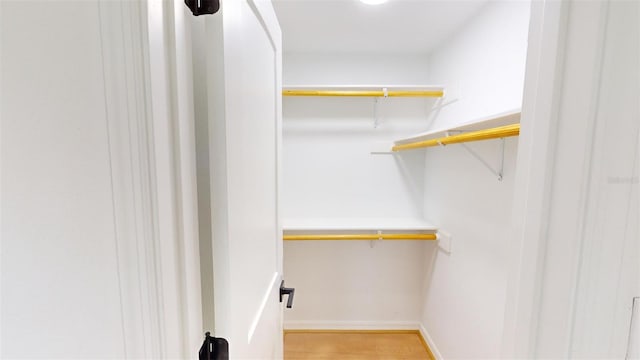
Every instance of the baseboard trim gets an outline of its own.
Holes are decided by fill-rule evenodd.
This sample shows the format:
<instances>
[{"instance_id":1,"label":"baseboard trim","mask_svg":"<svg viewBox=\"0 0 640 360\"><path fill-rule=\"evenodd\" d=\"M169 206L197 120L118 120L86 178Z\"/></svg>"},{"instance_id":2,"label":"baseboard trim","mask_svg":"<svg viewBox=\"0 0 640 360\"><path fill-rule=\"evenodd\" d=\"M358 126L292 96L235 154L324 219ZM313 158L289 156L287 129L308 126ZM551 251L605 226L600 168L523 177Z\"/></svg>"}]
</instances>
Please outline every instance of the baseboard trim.
<instances>
[{"instance_id":1,"label":"baseboard trim","mask_svg":"<svg viewBox=\"0 0 640 360\"><path fill-rule=\"evenodd\" d=\"M432 338L427 331L423 324L419 324L419 331L421 335L422 340L425 341L425 345L432 359L437 360L444 360L441 353L440 352L434 342Z\"/></svg>"},{"instance_id":2,"label":"baseboard trim","mask_svg":"<svg viewBox=\"0 0 640 360\"><path fill-rule=\"evenodd\" d=\"M368 330L420 330L420 323L414 322L380 322L358 321L286 321L283 326L285 330Z\"/></svg>"},{"instance_id":3,"label":"baseboard trim","mask_svg":"<svg viewBox=\"0 0 640 360\"><path fill-rule=\"evenodd\" d=\"M407 330L403 329L397 330L390 329L386 330L365 330L343 329L291 329L287 330L283 330L284 334L314 333L319 334L347 334L351 333L364 334L418 334L422 337L419 330Z\"/></svg>"}]
</instances>

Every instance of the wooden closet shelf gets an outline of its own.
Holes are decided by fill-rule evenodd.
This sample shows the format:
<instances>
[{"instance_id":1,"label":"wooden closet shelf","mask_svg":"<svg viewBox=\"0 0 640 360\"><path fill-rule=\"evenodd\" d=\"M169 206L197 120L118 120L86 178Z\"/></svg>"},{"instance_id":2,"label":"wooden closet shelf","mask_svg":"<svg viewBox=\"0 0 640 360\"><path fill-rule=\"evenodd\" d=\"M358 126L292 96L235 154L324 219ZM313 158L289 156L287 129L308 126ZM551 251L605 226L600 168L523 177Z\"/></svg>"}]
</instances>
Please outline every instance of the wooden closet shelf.
<instances>
[{"instance_id":1,"label":"wooden closet shelf","mask_svg":"<svg viewBox=\"0 0 640 360\"><path fill-rule=\"evenodd\" d=\"M284 232L283 241L316 240L436 240L437 229L431 224L421 218L304 218L300 219L284 219Z\"/></svg>"},{"instance_id":2,"label":"wooden closet shelf","mask_svg":"<svg viewBox=\"0 0 640 360\"><path fill-rule=\"evenodd\" d=\"M456 127L431 131L407 138L396 141L392 149L393 152L423 148L435 146L485 140L518 136L520 131L520 117L521 111L518 109L476 120Z\"/></svg>"},{"instance_id":3,"label":"wooden closet shelf","mask_svg":"<svg viewBox=\"0 0 640 360\"><path fill-rule=\"evenodd\" d=\"M317 234L309 235L305 234L293 235L284 235L282 240L289 241L316 240L392 240L437 240L437 235L433 233L426 234L424 233L417 233L415 234Z\"/></svg>"},{"instance_id":4,"label":"wooden closet shelf","mask_svg":"<svg viewBox=\"0 0 640 360\"><path fill-rule=\"evenodd\" d=\"M430 147L434 146L468 142L485 140L510 137L519 135L520 128L520 124L513 124L499 127L454 135L412 143L393 146L392 149L393 152L408 150Z\"/></svg>"},{"instance_id":5,"label":"wooden closet shelf","mask_svg":"<svg viewBox=\"0 0 640 360\"><path fill-rule=\"evenodd\" d=\"M283 96L329 97L444 97L444 88L437 86L421 86L417 85L397 86L386 86L382 85L368 86L353 86L349 85L341 86L328 86L284 86L282 92Z\"/></svg>"}]
</instances>

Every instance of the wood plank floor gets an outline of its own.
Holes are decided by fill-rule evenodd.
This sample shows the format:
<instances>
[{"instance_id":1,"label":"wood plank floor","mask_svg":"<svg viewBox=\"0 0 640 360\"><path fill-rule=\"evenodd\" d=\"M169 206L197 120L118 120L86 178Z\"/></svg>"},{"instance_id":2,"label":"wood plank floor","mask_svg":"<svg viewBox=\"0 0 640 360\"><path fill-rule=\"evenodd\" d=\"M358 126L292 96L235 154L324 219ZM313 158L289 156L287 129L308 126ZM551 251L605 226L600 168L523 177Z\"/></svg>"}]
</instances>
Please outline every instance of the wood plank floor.
<instances>
[{"instance_id":1,"label":"wood plank floor","mask_svg":"<svg viewBox=\"0 0 640 360\"><path fill-rule=\"evenodd\" d=\"M405 359L426 360L432 358L421 338L417 332L405 331L388 332L368 331L361 332L357 331L324 332L304 331L285 331L284 338L284 360L293 360L310 359L314 360L335 359L378 359L382 360Z\"/></svg>"}]
</instances>

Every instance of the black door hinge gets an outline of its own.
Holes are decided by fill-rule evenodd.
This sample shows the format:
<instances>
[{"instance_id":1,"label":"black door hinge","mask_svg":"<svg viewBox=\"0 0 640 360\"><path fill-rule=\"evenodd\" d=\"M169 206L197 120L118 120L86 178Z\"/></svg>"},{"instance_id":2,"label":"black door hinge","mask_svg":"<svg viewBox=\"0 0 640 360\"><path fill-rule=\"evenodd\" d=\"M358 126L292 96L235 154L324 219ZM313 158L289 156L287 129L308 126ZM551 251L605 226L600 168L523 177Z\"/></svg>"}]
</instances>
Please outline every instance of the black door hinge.
<instances>
[{"instance_id":1,"label":"black door hinge","mask_svg":"<svg viewBox=\"0 0 640 360\"><path fill-rule=\"evenodd\" d=\"M220 0L184 0L185 4L191 11L194 16L204 15L209 14L215 14L220 8Z\"/></svg>"},{"instance_id":2,"label":"black door hinge","mask_svg":"<svg viewBox=\"0 0 640 360\"><path fill-rule=\"evenodd\" d=\"M229 345L226 339L222 338L217 338L210 336L210 332L206 332L204 341L199 351L199 360L229 360Z\"/></svg>"}]
</instances>

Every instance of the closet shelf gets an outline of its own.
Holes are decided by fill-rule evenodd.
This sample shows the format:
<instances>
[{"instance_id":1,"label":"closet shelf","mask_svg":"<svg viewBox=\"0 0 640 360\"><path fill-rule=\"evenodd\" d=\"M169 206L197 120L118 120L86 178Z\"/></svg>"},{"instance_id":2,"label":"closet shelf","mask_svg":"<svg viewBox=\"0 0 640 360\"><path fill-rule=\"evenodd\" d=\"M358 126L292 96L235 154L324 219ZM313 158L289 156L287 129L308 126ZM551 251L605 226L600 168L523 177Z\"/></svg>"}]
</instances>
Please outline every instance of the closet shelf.
<instances>
[{"instance_id":1,"label":"closet shelf","mask_svg":"<svg viewBox=\"0 0 640 360\"><path fill-rule=\"evenodd\" d=\"M520 126L519 122L521 113L520 109L517 109L472 121L456 127L431 131L395 141L395 144L392 149L394 152L435 146L484 140L517 136L519 135Z\"/></svg>"},{"instance_id":2,"label":"closet shelf","mask_svg":"<svg viewBox=\"0 0 640 360\"><path fill-rule=\"evenodd\" d=\"M431 224L421 219L415 219L403 218L399 219L385 218L317 218L313 219L284 219L284 235L283 240L400 240L436 240L437 229Z\"/></svg>"},{"instance_id":3,"label":"closet shelf","mask_svg":"<svg viewBox=\"0 0 640 360\"><path fill-rule=\"evenodd\" d=\"M397 234L339 234L309 235L300 234L288 235L284 235L282 240L289 241L318 240L392 240L437 240L437 234L429 234L407 233Z\"/></svg>"},{"instance_id":4,"label":"closet shelf","mask_svg":"<svg viewBox=\"0 0 640 360\"><path fill-rule=\"evenodd\" d=\"M440 145L444 145L467 142L510 137L519 135L520 124L513 124L504 126L455 135L446 136L444 137L395 146L391 150L395 152L399 151L416 149Z\"/></svg>"},{"instance_id":5,"label":"closet shelf","mask_svg":"<svg viewBox=\"0 0 640 360\"><path fill-rule=\"evenodd\" d=\"M394 85L392 86L378 85L365 86L361 85L356 86L350 85L321 85L317 86L283 86L282 96L289 96L340 97L436 97L444 97L444 88L440 86L410 85Z\"/></svg>"}]
</instances>

